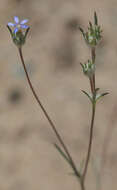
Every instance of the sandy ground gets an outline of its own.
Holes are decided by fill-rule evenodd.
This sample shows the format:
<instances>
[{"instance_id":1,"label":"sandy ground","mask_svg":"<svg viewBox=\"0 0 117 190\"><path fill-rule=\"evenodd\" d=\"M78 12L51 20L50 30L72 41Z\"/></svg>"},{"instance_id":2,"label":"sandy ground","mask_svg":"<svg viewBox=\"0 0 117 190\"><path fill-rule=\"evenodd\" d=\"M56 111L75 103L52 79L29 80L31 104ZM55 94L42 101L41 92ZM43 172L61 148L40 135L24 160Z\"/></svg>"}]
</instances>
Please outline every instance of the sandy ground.
<instances>
[{"instance_id":1,"label":"sandy ground","mask_svg":"<svg viewBox=\"0 0 117 190\"><path fill-rule=\"evenodd\" d=\"M80 190L79 184L73 175L71 169L55 149L53 145L57 140L46 119L33 97L27 84L18 53L17 49L12 42L6 26L9 21L13 21L13 16L16 15L21 19L28 18L31 29L24 47L23 51L27 68L34 86L49 114L53 120L69 149L78 167L80 167L82 161L85 159L89 136L89 128L91 112L91 107L86 97L82 94L81 90L90 90L87 78L82 73L79 62L85 62L90 56L90 51L84 42L79 31L75 28L76 24L86 28L88 21L93 19L93 12L96 10L99 16L99 22L103 29L103 39L96 52L97 56L96 61L96 81L97 87L101 87L101 92L107 91L111 93L98 103L96 114L93 146L92 155L87 177L86 184L87 190L105 190L116 189L117 185L117 131L116 127L117 121L117 90L116 86L117 76L117 42L116 38L117 34L117 0L34 0L1 0L0 3L0 95L0 190L56 190L60 189L67 190Z\"/></svg>"}]
</instances>

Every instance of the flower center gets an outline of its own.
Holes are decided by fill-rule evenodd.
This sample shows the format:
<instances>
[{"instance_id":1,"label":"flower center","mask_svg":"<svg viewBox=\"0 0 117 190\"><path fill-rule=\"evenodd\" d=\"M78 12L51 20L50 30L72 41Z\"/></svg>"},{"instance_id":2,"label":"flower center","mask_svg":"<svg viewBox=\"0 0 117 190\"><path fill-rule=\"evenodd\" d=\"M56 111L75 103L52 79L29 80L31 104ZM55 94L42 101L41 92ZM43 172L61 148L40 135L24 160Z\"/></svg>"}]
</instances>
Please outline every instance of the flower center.
<instances>
[{"instance_id":1,"label":"flower center","mask_svg":"<svg viewBox=\"0 0 117 190\"><path fill-rule=\"evenodd\" d=\"M21 27L20 23L19 25L18 23L17 28L20 29Z\"/></svg>"}]
</instances>

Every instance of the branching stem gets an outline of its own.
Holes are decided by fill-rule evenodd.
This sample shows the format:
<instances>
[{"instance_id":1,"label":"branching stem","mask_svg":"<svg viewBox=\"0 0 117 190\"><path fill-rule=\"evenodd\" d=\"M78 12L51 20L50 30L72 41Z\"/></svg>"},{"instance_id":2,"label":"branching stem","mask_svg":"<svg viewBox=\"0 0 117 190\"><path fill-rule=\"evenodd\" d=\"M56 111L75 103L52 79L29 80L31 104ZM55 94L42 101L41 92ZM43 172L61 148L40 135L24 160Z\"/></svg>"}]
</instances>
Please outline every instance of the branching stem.
<instances>
[{"instance_id":1,"label":"branching stem","mask_svg":"<svg viewBox=\"0 0 117 190\"><path fill-rule=\"evenodd\" d=\"M18 48L20 57L26 76L29 86L33 94L33 95L36 100L38 104L41 108L50 125L56 136L58 140L66 154L70 162L70 166L71 166L74 172L76 177L80 180L81 190L85 190L85 179L87 172L89 162L90 158L92 145L93 135L94 120L95 116L95 104L92 103L92 115L90 131L90 136L88 150L85 163L83 174L81 175L77 169L75 164L66 146L57 130L55 125L48 114L40 100L39 96L37 96L37 95L32 84L26 68L22 52L22 47ZM92 94L93 95L95 91L95 79L94 81L95 74L94 76L90 81L91 90Z\"/></svg>"},{"instance_id":2,"label":"branching stem","mask_svg":"<svg viewBox=\"0 0 117 190\"><path fill-rule=\"evenodd\" d=\"M32 84L26 68L22 52L22 48L20 48L22 47L18 48L20 57L22 64L23 67L25 72L28 83L33 94L38 104L41 108L50 125L56 136L58 140L65 152L70 162L70 164L75 174L75 176L79 178L80 176L80 175L73 160L71 155L68 150L59 133L58 134L58 130L57 130L55 125L51 119L43 105L40 100L39 96L37 96L37 95Z\"/></svg>"},{"instance_id":3,"label":"branching stem","mask_svg":"<svg viewBox=\"0 0 117 190\"><path fill-rule=\"evenodd\" d=\"M85 179L87 172L90 159L92 146L93 138L94 121L95 117L95 111L96 107L95 96L95 72L93 75L89 80L90 80L90 84L92 96L93 97L92 108L92 115L91 119L90 132L89 142L87 154L84 168L83 173L81 179L81 189L84 190L85 190L85 185L84 187L85 181ZM92 48L91 49L91 53L92 63L95 64L95 57L96 59L95 51L95 47L94 47Z\"/></svg>"}]
</instances>

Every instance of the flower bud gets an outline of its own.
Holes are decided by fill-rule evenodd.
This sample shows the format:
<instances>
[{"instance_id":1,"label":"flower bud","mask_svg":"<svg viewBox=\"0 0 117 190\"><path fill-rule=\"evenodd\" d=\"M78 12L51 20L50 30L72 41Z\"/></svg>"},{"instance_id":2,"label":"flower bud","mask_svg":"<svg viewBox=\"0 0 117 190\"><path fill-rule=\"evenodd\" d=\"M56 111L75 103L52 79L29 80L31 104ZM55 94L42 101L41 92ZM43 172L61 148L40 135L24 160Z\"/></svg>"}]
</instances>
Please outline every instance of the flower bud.
<instances>
[{"instance_id":1,"label":"flower bud","mask_svg":"<svg viewBox=\"0 0 117 190\"><path fill-rule=\"evenodd\" d=\"M82 33L85 40L87 44L91 47L96 47L99 43L102 37L101 35L102 31L99 25L98 26L98 21L97 16L95 11L94 16L94 26L90 21L89 24L88 31L86 32L84 32L82 28L79 28Z\"/></svg>"},{"instance_id":2,"label":"flower bud","mask_svg":"<svg viewBox=\"0 0 117 190\"><path fill-rule=\"evenodd\" d=\"M92 63L92 61L88 60L88 62L83 64L81 62L81 67L82 65L83 72L86 76L90 78L94 75L95 71L95 64Z\"/></svg>"}]
</instances>

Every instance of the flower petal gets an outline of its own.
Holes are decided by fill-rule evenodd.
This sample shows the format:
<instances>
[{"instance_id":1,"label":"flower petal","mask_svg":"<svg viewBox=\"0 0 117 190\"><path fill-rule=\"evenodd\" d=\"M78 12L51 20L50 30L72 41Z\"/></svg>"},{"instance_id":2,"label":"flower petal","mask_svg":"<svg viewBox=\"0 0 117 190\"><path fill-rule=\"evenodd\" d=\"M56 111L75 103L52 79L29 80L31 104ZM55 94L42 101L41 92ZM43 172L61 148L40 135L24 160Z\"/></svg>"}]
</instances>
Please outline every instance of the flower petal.
<instances>
[{"instance_id":1,"label":"flower petal","mask_svg":"<svg viewBox=\"0 0 117 190\"><path fill-rule=\"evenodd\" d=\"M17 33L19 29L16 27L14 30L15 35Z\"/></svg>"},{"instance_id":2,"label":"flower petal","mask_svg":"<svg viewBox=\"0 0 117 190\"><path fill-rule=\"evenodd\" d=\"M14 16L14 20L17 25L19 22L19 18L16 16Z\"/></svg>"},{"instance_id":3,"label":"flower petal","mask_svg":"<svg viewBox=\"0 0 117 190\"><path fill-rule=\"evenodd\" d=\"M26 25L21 25L19 26L23 29L26 29L30 27Z\"/></svg>"},{"instance_id":4,"label":"flower petal","mask_svg":"<svg viewBox=\"0 0 117 190\"><path fill-rule=\"evenodd\" d=\"M21 21L20 24L24 24L28 22L28 19L25 19Z\"/></svg>"},{"instance_id":5,"label":"flower petal","mask_svg":"<svg viewBox=\"0 0 117 190\"><path fill-rule=\"evenodd\" d=\"M8 26L10 26L14 27L15 25L16 24L10 22L9 21Z\"/></svg>"}]
</instances>

